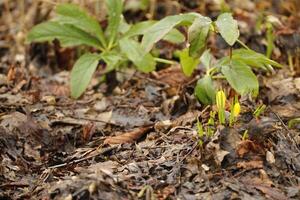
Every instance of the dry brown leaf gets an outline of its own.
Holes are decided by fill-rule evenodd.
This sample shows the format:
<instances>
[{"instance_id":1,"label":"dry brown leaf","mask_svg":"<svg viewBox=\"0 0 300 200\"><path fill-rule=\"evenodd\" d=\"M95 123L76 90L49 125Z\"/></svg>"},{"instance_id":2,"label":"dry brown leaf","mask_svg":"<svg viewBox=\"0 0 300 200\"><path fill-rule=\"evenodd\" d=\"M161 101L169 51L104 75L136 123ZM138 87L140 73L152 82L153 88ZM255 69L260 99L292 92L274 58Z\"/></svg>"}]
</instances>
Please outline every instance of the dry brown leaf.
<instances>
[{"instance_id":1,"label":"dry brown leaf","mask_svg":"<svg viewBox=\"0 0 300 200\"><path fill-rule=\"evenodd\" d=\"M237 164L237 168L250 169L259 169L263 168L263 161L259 160L254 160L250 161L247 162L245 161L239 162Z\"/></svg>"},{"instance_id":2,"label":"dry brown leaf","mask_svg":"<svg viewBox=\"0 0 300 200\"><path fill-rule=\"evenodd\" d=\"M82 127L82 137L84 141L89 141L91 139L95 132L96 128L95 123L91 122L90 122L86 124Z\"/></svg>"},{"instance_id":3,"label":"dry brown leaf","mask_svg":"<svg viewBox=\"0 0 300 200\"><path fill-rule=\"evenodd\" d=\"M145 126L147 127L143 127L137 128L131 131L127 132L124 133L116 136L109 137L104 140L104 144L119 144L130 143L134 142L140 138L142 136L153 127L151 126Z\"/></svg>"},{"instance_id":4,"label":"dry brown leaf","mask_svg":"<svg viewBox=\"0 0 300 200\"><path fill-rule=\"evenodd\" d=\"M161 70L154 75L156 76L155 78L159 81L167 84L171 87L177 87L182 85L192 79L186 77L182 72L181 68L178 66L174 66L172 67L171 67Z\"/></svg>"},{"instance_id":5,"label":"dry brown leaf","mask_svg":"<svg viewBox=\"0 0 300 200\"><path fill-rule=\"evenodd\" d=\"M258 144L257 144L254 142L250 140L245 140L241 142L238 146L236 150L237 155L240 157L244 157L244 155L250 152L257 154L264 154L264 149Z\"/></svg>"}]
</instances>

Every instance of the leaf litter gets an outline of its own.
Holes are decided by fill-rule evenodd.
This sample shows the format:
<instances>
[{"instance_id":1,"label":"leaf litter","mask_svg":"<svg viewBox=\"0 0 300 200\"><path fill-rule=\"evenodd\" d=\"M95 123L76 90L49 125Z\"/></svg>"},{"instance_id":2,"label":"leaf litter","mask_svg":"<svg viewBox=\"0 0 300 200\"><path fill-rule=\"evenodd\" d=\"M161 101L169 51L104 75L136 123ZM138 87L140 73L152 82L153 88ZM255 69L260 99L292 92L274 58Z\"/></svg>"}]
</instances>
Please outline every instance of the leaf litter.
<instances>
[{"instance_id":1,"label":"leaf litter","mask_svg":"<svg viewBox=\"0 0 300 200\"><path fill-rule=\"evenodd\" d=\"M57 60L58 70L49 46L44 44L28 51L19 41L24 33L16 19L22 18L22 12L18 12L19 5L13 2L5 3L0 1L0 9L11 17L5 18L2 14L0 21L0 161L0 199L202 199L300 199L299 181L300 169L299 128L290 129L286 126L289 120L300 117L299 74L299 58L297 54L299 30L295 29L299 16L293 12L297 9L293 1L286 1L273 5L275 10L281 16L289 14L285 29L278 30L278 59L284 62L290 56L292 70L285 68L270 76L260 77L261 92L257 102L246 100L242 102L243 113L239 122L233 127L218 127L213 137L205 137L201 147L196 127L197 120L206 121L209 117L209 109L199 105L190 91L196 79L184 77L177 65L148 74L137 73L128 77L124 71L117 72L121 83L110 95L105 92L105 84L99 86L99 79L94 78L85 95L78 102L69 98L68 80L69 72L65 71L69 61ZM43 3L25 3L30 12L26 13L26 25L31 26L49 15L51 9ZM254 22L256 18L252 13L255 6L252 1L234 1L232 10L242 22ZM268 106L265 111L258 119L251 116L260 100ZM221 5L208 3L206 8L200 6L198 11L202 13L219 11ZM196 1L182 1L178 8L184 10L190 9ZM62 49L54 53L59 57L72 56L72 50ZM257 7L272 7L266 0L256 4ZM210 41L215 45L212 49L221 47L225 41ZM250 31L244 33L242 28L240 34L247 39L253 37ZM42 5L39 16L33 17L34 10ZM259 45L264 44L261 34L257 39ZM243 132L248 129L248 138L243 140ZM285 49L295 49L288 55ZM25 56L30 55L31 59L25 61ZM243 4L243 8L233 6ZM159 10L153 15L161 15ZM39 62L40 57L44 57L43 62ZM250 23L245 29L252 28ZM134 17L140 18L135 12ZM278 20L287 20L282 17Z\"/></svg>"}]
</instances>

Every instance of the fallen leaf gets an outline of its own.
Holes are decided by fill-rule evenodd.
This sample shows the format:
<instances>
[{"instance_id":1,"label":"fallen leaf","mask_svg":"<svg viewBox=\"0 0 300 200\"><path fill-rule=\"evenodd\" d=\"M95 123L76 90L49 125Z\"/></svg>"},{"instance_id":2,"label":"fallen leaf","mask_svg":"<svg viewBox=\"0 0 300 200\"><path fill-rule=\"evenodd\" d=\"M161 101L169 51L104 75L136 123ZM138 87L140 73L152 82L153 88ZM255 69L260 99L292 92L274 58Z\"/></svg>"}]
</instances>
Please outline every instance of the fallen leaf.
<instances>
[{"instance_id":1,"label":"fallen leaf","mask_svg":"<svg viewBox=\"0 0 300 200\"><path fill-rule=\"evenodd\" d=\"M131 143L136 141L137 140L148 131L153 127L151 126L147 126L145 127L141 127L125 133L115 136L109 137L104 140L104 144L118 144Z\"/></svg>"},{"instance_id":2,"label":"fallen leaf","mask_svg":"<svg viewBox=\"0 0 300 200\"><path fill-rule=\"evenodd\" d=\"M91 122L90 122L86 124L82 127L82 137L84 141L89 141L92 137L95 132L96 128L95 124Z\"/></svg>"},{"instance_id":3,"label":"fallen leaf","mask_svg":"<svg viewBox=\"0 0 300 200\"><path fill-rule=\"evenodd\" d=\"M237 168L250 169L259 169L263 168L263 161L259 160L255 160L251 161L247 161L249 162L244 161L240 162L237 163Z\"/></svg>"},{"instance_id":4,"label":"fallen leaf","mask_svg":"<svg viewBox=\"0 0 300 200\"><path fill-rule=\"evenodd\" d=\"M245 140L241 142L238 146L236 150L237 155L242 158L246 154L250 152L254 153L255 154L264 154L264 149L258 144L257 144L250 140Z\"/></svg>"}]
</instances>

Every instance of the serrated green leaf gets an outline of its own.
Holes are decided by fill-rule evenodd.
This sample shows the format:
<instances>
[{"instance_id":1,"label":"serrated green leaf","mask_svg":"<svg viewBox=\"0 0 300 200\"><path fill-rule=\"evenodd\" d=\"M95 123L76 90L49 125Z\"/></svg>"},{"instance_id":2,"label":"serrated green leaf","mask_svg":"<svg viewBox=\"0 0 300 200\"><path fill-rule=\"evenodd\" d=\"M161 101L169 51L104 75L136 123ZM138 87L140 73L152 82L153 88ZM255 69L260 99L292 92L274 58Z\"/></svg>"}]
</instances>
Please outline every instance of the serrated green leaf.
<instances>
[{"instance_id":1,"label":"serrated green leaf","mask_svg":"<svg viewBox=\"0 0 300 200\"><path fill-rule=\"evenodd\" d=\"M123 1L121 0L105 0L108 12L108 26L106 30L106 34L108 38L109 36L109 46L111 47L116 40L118 32L122 17Z\"/></svg>"},{"instance_id":2,"label":"serrated green leaf","mask_svg":"<svg viewBox=\"0 0 300 200\"><path fill-rule=\"evenodd\" d=\"M62 3L64 4L59 4L56 9L56 13L58 14L56 21L62 24L69 24L74 26L84 31L94 35L95 37L99 39L103 47L105 47L106 43L103 31L100 25L96 19L91 16L84 10L83 10L78 6L74 4Z\"/></svg>"},{"instance_id":3,"label":"serrated green leaf","mask_svg":"<svg viewBox=\"0 0 300 200\"><path fill-rule=\"evenodd\" d=\"M27 37L28 42L38 42L53 41L54 39L58 39L61 43L62 46L68 46L85 45L92 46L97 48L101 46L100 42L94 37L87 33L83 31L82 30L70 25L63 25L56 22L52 22L50 21L43 23L39 24L32 28Z\"/></svg>"},{"instance_id":4,"label":"serrated green leaf","mask_svg":"<svg viewBox=\"0 0 300 200\"><path fill-rule=\"evenodd\" d=\"M238 24L236 20L234 20L231 13L224 13L220 15L219 15L215 23L221 35L227 43L232 47L239 37L239 33Z\"/></svg>"},{"instance_id":5,"label":"serrated green leaf","mask_svg":"<svg viewBox=\"0 0 300 200\"><path fill-rule=\"evenodd\" d=\"M194 13L188 13L190 14L185 14L169 16L159 21L150 27L144 35L143 39L142 40L142 45L144 49L148 52L151 50L154 44L163 38L176 26L182 24L191 24L195 18L199 16L199 13L198 15Z\"/></svg>"},{"instance_id":6,"label":"serrated green leaf","mask_svg":"<svg viewBox=\"0 0 300 200\"><path fill-rule=\"evenodd\" d=\"M179 59L180 57L180 62L183 72L186 76L191 76L195 68L196 68L200 61L199 58L195 58L190 56L189 53L189 49L187 48L180 52Z\"/></svg>"},{"instance_id":7,"label":"serrated green leaf","mask_svg":"<svg viewBox=\"0 0 300 200\"><path fill-rule=\"evenodd\" d=\"M210 26L212 22L210 18L206 17L197 17L194 21L192 25L189 27L188 32L188 40L190 44L190 48L189 46L190 51L190 55L194 57L200 57L205 49L206 49L206 42L209 34L210 28Z\"/></svg>"},{"instance_id":8,"label":"serrated green leaf","mask_svg":"<svg viewBox=\"0 0 300 200\"><path fill-rule=\"evenodd\" d=\"M214 87L213 84L212 78L209 76L204 76L203 78L199 79L195 88L195 94L199 101L204 104L206 105L213 104L215 101L216 92Z\"/></svg>"},{"instance_id":9,"label":"serrated green leaf","mask_svg":"<svg viewBox=\"0 0 300 200\"><path fill-rule=\"evenodd\" d=\"M221 71L233 89L235 89L239 94L243 95L248 93L252 93L254 95L252 96L257 96L259 89L259 84L257 78L249 66L248 67L245 63L234 60L228 63L228 65L221 66Z\"/></svg>"},{"instance_id":10,"label":"serrated green leaf","mask_svg":"<svg viewBox=\"0 0 300 200\"><path fill-rule=\"evenodd\" d=\"M70 86L71 88L71 95L73 98L77 98L81 96L88 86L93 74L95 71L98 65L99 60L101 59L101 55L98 54L94 54L88 53L83 55L82 55L75 63L71 72Z\"/></svg>"},{"instance_id":11,"label":"serrated green leaf","mask_svg":"<svg viewBox=\"0 0 300 200\"><path fill-rule=\"evenodd\" d=\"M121 50L127 57L130 61L132 61L139 71L146 72L146 73L155 70L155 67L156 63L154 59L150 53L146 53L144 49L141 47L139 43L131 39L127 38L124 38L119 41L119 42Z\"/></svg>"}]
</instances>

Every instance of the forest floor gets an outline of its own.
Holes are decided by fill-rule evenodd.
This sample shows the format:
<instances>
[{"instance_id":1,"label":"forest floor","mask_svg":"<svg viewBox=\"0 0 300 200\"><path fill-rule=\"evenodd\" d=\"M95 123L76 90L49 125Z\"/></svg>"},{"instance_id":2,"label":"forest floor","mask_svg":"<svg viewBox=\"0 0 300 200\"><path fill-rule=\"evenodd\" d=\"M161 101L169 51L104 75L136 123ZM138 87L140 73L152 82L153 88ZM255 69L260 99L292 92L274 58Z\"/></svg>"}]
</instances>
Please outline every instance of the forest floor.
<instances>
[{"instance_id":1,"label":"forest floor","mask_svg":"<svg viewBox=\"0 0 300 200\"><path fill-rule=\"evenodd\" d=\"M264 53L266 46L266 37L265 30L258 32L253 31L261 13L272 14L282 24L275 28L275 48L272 58L285 66L269 74L256 71L260 84L260 93L257 99L241 97L241 115L233 127L219 126L214 127L214 136L203 138L200 146L197 131L197 119L204 123L209 117L211 106L204 107L194 98L193 91L197 77L185 78L179 66L160 66L156 72L145 74L129 69L120 70L110 75L108 83L101 83L97 74L93 79L88 89L79 100L69 98L69 70L74 62L75 50L59 48L58 44L25 44L24 39L28 30L35 24L45 20L53 8L46 3L32 3L25 1L23 5L9 1L0 1L0 177L0 199L156 199L240 199L251 200L270 199L274 200L291 199L300 199L300 126L296 124L291 127L287 126L289 121L300 117L300 7L298 1L284 1L274 4L269 1L259 1L255 4L248 1L230 1L230 8L239 22L242 40L253 49ZM215 17L221 11L212 3L202 3L200 7L196 1L180 1L174 12L167 1L159 1L152 17L159 18L164 15L190 11L196 11L208 16ZM133 21L137 21L146 16L142 11L129 11L125 12L125 17ZM176 47L162 42L160 53L168 56ZM210 44L213 49L225 49L222 41L216 40ZM256 117L252 115L258 106L266 105L265 111ZM243 133L248 130L248 137L243 139ZM36 17L37 9L41 13Z\"/></svg>"}]
</instances>

